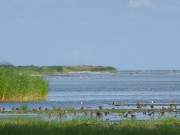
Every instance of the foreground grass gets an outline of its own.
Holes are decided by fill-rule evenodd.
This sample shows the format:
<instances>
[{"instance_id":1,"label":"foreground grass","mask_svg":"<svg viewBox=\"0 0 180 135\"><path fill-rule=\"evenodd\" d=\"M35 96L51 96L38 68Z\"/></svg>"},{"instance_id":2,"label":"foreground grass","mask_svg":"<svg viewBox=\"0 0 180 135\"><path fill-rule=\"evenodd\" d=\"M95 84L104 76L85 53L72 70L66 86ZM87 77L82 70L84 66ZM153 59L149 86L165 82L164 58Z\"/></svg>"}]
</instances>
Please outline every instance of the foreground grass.
<instances>
[{"instance_id":1,"label":"foreground grass","mask_svg":"<svg viewBox=\"0 0 180 135\"><path fill-rule=\"evenodd\" d=\"M29 101L40 100L45 99L47 95L48 89L47 83L40 77L36 76L31 76L30 74L21 72L21 71L12 67L0 67L0 102L21 101Z\"/></svg>"},{"instance_id":2,"label":"foreground grass","mask_svg":"<svg viewBox=\"0 0 180 135\"><path fill-rule=\"evenodd\" d=\"M87 121L79 121L59 122L55 121L47 122L35 120L36 121L28 120L23 120L18 119L14 120L1 120L0 123L0 134L3 135L56 135L179 135L180 133L180 121L174 119L164 120L140 122L141 121L125 121L121 123L112 124L103 122L91 121L93 120Z\"/></svg>"}]
</instances>

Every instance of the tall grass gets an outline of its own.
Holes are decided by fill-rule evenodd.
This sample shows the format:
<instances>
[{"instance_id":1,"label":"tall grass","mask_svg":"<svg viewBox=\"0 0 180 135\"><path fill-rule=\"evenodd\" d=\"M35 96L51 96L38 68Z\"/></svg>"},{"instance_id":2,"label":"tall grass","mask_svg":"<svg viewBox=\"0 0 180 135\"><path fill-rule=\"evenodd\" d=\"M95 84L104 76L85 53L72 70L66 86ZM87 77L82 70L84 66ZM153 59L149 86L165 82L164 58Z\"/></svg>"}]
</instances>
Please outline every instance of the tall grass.
<instances>
[{"instance_id":1,"label":"tall grass","mask_svg":"<svg viewBox=\"0 0 180 135\"><path fill-rule=\"evenodd\" d=\"M25 101L40 100L46 98L48 89L47 87L47 83L40 77L31 76L31 75L20 71L12 67L0 67L0 100L1 102L10 101Z\"/></svg>"},{"instance_id":2,"label":"tall grass","mask_svg":"<svg viewBox=\"0 0 180 135\"><path fill-rule=\"evenodd\" d=\"M134 121L124 121L126 122L112 124L99 122L95 121L78 121L60 122L54 121L47 122L35 120L22 120L18 119L16 120L2 120L0 123L0 134L5 135L179 135L180 133L180 124L178 120L168 120L144 122Z\"/></svg>"}]
</instances>

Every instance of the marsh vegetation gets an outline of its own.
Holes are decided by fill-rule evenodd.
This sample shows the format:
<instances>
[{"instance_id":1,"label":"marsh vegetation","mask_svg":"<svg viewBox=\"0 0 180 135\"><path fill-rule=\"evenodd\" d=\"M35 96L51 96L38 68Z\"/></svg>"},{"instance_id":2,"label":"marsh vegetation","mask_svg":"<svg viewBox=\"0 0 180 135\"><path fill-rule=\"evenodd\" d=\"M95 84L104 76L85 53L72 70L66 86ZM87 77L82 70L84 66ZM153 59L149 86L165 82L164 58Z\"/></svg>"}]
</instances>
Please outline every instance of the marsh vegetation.
<instances>
[{"instance_id":1,"label":"marsh vegetation","mask_svg":"<svg viewBox=\"0 0 180 135\"><path fill-rule=\"evenodd\" d=\"M143 134L150 135L168 135L172 134L175 135L179 135L180 133L180 121L175 119L168 119L153 121L124 121L120 123L109 123L101 122L93 120L69 121L64 122L50 121L34 120L16 119L12 119L10 120L2 120L0 124L0 133L4 135L32 135L36 134L41 135L90 135L145 135Z\"/></svg>"},{"instance_id":2,"label":"marsh vegetation","mask_svg":"<svg viewBox=\"0 0 180 135\"><path fill-rule=\"evenodd\" d=\"M34 76L24 72L21 72L21 70L11 67L0 67L0 100L1 102L20 101L28 101L41 100L46 99L48 90L48 85L42 77Z\"/></svg>"}]
</instances>

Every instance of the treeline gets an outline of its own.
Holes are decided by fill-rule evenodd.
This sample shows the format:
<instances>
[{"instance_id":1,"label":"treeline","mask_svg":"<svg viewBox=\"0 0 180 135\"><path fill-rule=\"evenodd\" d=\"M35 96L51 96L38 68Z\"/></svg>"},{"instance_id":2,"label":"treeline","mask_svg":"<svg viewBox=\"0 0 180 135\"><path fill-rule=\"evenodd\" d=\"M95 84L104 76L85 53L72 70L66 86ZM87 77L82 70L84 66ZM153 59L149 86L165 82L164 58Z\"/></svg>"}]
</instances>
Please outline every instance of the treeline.
<instances>
[{"instance_id":1,"label":"treeline","mask_svg":"<svg viewBox=\"0 0 180 135\"><path fill-rule=\"evenodd\" d=\"M46 99L48 90L48 86L46 82L42 77L34 76L26 72L22 72L22 70L17 67L9 66L0 66L0 100L1 102L12 101L28 101L41 100Z\"/></svg>"},{"instance_id":2,"label":"treeline","mask_svg":"<svg viewBox=\"0 0 180 135\"><path fill-rule=\"evenodd\" d=\"M118 71L113 67L107 66L32 66L34 65L30 66L16 66L8 65L10 66L4 65L6 66L1 65L0 67L11 67L21 71L21 72L26 73L35 74L33 75L40 74L51 74L60 73L77 72L83 72L87 71L94 72L114 72Z\"/></svg>"}]
</instances>

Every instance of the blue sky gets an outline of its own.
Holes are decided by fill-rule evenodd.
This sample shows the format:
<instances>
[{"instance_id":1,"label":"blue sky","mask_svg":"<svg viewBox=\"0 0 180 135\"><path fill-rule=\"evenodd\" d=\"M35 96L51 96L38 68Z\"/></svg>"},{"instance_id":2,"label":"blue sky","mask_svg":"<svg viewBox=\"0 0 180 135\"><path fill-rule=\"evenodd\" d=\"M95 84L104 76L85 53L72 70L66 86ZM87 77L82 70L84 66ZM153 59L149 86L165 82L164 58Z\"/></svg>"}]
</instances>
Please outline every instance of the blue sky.
<instances>
[{"instance_id":1,"label":"blue sky","mask_svg":"<svg viewBox=\"0 0 180 135\"><path fill-rule=\"evenodd\" d=\"M8 61L14 64L19 65L33 64L36 65L111 65L121 69L180 69L180 0L0 0L0 61Z\"/></svg>"}]
</instances>

